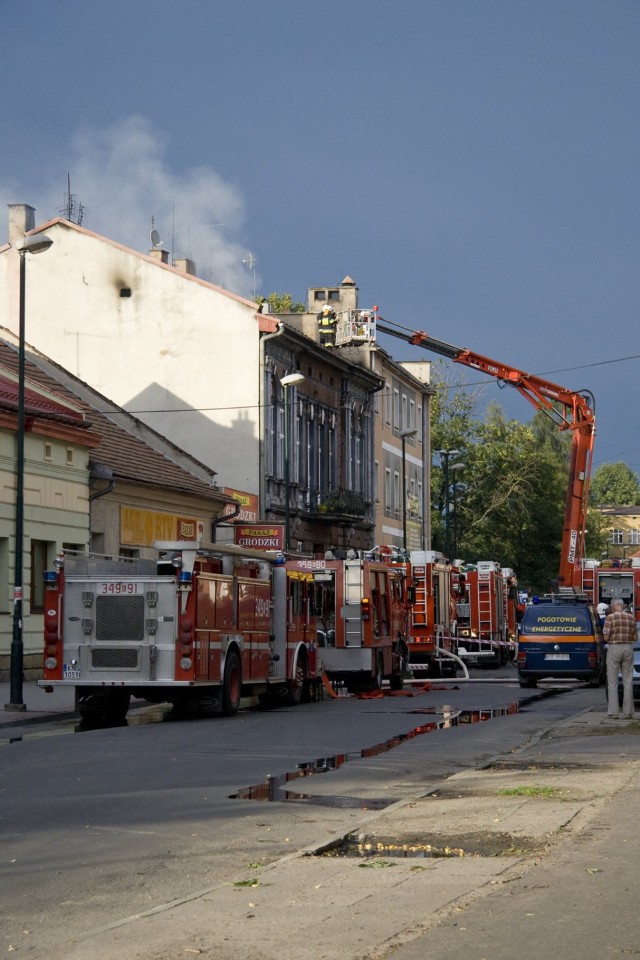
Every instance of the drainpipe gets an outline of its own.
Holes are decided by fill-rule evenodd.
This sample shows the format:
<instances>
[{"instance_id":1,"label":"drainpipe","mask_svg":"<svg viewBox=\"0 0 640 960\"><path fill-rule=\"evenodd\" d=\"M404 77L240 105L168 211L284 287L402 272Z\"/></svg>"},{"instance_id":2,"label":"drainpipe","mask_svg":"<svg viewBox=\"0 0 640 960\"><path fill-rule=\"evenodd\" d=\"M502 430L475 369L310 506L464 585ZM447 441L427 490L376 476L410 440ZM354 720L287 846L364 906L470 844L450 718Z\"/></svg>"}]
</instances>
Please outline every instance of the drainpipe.
<instances>
[{"instance_id":1,"label":"drainpipe","mask_svg":"<svg viewBox=\"0 0 640 960\"><path fill-rule=\"evenodd\" d=\"M237 501L233 512L221 515L221 516L213 519L211 523L211 539L213 543L217 543L216 531L217 533L217 527L234 519L239 515L241 508L241 503Z\"/></svg>"},{"instance_id":2,"label":"drainpipe","mask_svg":"<svg viewBox=\"0 0 640 960\"><path fill-rule=\"evenodd\" d=\"M114 488L116 482L111 469L100 464L96 463L90 463L90 479L100 479L107 480L108 484L106 488L94 492L89 495L89 502L91 503L95 500L111 492Z\"/></svg>"},{"instance_id":3,"label":"drainpipe","mask_svg":"<svg viewBox=\"0 0 640 960\"><path fill-rule=\"evenodd\" d=\"M108 482L106 487L89 494L89 515L88 519L89 523L89 545L91 545L93 531L92 526L92 503L97 499L113 491L116 482L111 469L99 463L90 462L90 479L107 480Z\"/></svg>"},{"instance_id":4,"label":"drainpipe","mask_svg":"<svg viewBox=\"0 0 640 960\"><path fill-rule=\"evenodd\" d=\"M282 321L278 321L278 329L273 333L263 335L259 341L259 460L258 464L259 476L259 492L258 499L259 519L263 522L265 518L266 502L265 454L265 395L264 382L265 360L265 345L266 341L282 335L285 331L285 326Z\"/></svg>"}]
</instances>

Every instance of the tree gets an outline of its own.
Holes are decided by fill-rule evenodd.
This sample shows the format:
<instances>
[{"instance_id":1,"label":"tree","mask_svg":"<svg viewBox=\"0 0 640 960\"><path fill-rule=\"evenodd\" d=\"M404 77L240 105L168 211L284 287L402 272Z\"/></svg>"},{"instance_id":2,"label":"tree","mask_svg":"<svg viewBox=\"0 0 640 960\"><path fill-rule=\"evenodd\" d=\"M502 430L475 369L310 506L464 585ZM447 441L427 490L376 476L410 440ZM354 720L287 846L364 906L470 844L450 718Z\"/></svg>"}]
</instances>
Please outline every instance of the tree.
<instances>
[{"instance_id":1,"label":"tree","mask_svg":"<svg viewBox=\"0 0 640 960\"><path fill-rule=\"evenodd\" d=\"M461 542L464 556L470 560L495 560L505 567L512 567L521 581L537 590L548 589L550 579L557 576L566 492L568 463L563 443L557 444L555 435L547 432L546 418L536 415L530 424L508 419L498 404L489 406L485 423L479 426L477 442L470 451L466 493L460 505Z\"/></svg>"},{"instance_id":2,"label":"tree","mask_svg":"<svg viewBox=\"0 0 640 960\"><path fill-rule=\"evenodd\" d=\"M435 391L430 403L431 417L431 452L434 457L431 481L432 500L431 513L432 543L434 548L443 552L445 540L445 506L452 491L445 491L445 481L442 457L437 455L440 450L460 452L450 459L450 467L454 460L466 464L468 447L473 444L476 436L477 422L474 418L476 402L475 396L461 389L452 383L449 378L450 370L439 360L432 365L432 385ZM458 529L456 517L450 513L450 521L456 524L456 533ZM456 475L456 480L462 479Z\"/></svg>"},{"instance_id":3,"label":"tree","mask_svg":"<svg viewBox=\"0 0 640 960\"><path fill-rule=\"evenodd\" d=\"M593 505L604 506L636 505L640 503L640 484L637 475L623 461L610 464L603 464L594 471L590 489L590 501Z\"/></svg>"},{"instance_id":4,"label":"tree","mask_svg":"<svg viewBox=\"0 0 640 960\"><path fill-rule=\"evenodd\" d=\"M274 314L299 313L305 313L306 309L305 305L298 301L293 301L292 295L286 292L281 294L273 292L266 298L262 296L256 298L256 303L260 305L266 302L269 306L270 312Z\"/></svg>"}]
</instances>

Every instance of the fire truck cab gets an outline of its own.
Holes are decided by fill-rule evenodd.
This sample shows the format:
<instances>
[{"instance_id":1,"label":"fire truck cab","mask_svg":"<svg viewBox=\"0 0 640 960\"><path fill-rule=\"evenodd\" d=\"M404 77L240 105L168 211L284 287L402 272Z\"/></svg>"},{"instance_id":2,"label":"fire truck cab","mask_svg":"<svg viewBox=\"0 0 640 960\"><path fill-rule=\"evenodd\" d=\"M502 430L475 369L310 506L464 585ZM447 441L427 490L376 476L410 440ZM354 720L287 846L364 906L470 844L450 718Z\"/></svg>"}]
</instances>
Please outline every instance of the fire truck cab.
<instances>
[{"instance_id":1,"label":"fire truck cab","mask_svg":"<svg viewBox=\"0 0 640 960\"><path fill-rule=\"evenodd\" d=\"M242 696L282 697L295 704L308 695L310 684L317 678L316 639L312 576L288 571L278 555L226 545L174 542L158 542L158 560L112 558L83 554L64 553L55 568L45 574L45 635L42 686L49 690L62 685L76 687L76 708L83 719L116 720L125 717L132 696L156 702L169 701L178 709L196 715L237 713Z\"/></svg>"}]
</instances>

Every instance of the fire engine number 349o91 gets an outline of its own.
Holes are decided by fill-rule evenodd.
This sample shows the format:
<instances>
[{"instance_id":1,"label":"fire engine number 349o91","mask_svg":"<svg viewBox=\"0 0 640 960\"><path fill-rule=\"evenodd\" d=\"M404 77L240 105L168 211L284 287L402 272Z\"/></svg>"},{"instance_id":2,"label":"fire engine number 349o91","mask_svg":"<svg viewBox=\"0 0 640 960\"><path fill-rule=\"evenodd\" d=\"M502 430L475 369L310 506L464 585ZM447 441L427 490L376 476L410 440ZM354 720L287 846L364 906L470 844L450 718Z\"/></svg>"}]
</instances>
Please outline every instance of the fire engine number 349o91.
<instances>
[{"instance_id":1,"label":"fire engine number 349o91","mask_svg":"<svg viewBox=\"0 0 640 960\"><path fill-rule=\"evenodd\" d=\"M100 584L96 592L101 595L113 595L134 594L138 592L138 584L135 582L111 582Z\"/></svg>"}]
</instances>

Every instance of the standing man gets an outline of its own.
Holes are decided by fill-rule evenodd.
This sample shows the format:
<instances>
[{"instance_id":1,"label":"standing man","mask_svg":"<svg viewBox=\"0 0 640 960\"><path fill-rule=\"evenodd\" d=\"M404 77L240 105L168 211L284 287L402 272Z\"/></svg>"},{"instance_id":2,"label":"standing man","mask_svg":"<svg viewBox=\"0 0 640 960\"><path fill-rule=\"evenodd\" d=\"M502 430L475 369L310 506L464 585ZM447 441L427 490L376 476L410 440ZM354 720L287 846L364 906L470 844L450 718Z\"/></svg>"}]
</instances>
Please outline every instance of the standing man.
<instances>
[{"instance_id":1,"label":"standing man","mask_svg":"<svg viewBox=\"0 0 640 960\"><path fill-rule=\"evenodd\" d=\"M319 338L320 344L326 347L334 347L335 343L337 319L335 312L329 303L325 303L321 311L318 315L318 322Z\"/></svg>"},{"instance_id":2,"label":"standing man","mask_svg":"<svg viewBox=\"0 0 640 960\"><path fill-rule=\"evenodd\" d=\"M606 618L604 626L604 640L608 644L607 661L608 719L618 719L619 712L618 677L622 673L623 693L622 719L632 719L634 714L633 679L633 646L637 638L636 622L632 614L626 611L624 602L619 598L614 598L611 603L611 612Z\"/></svg>"}]
</instances>

